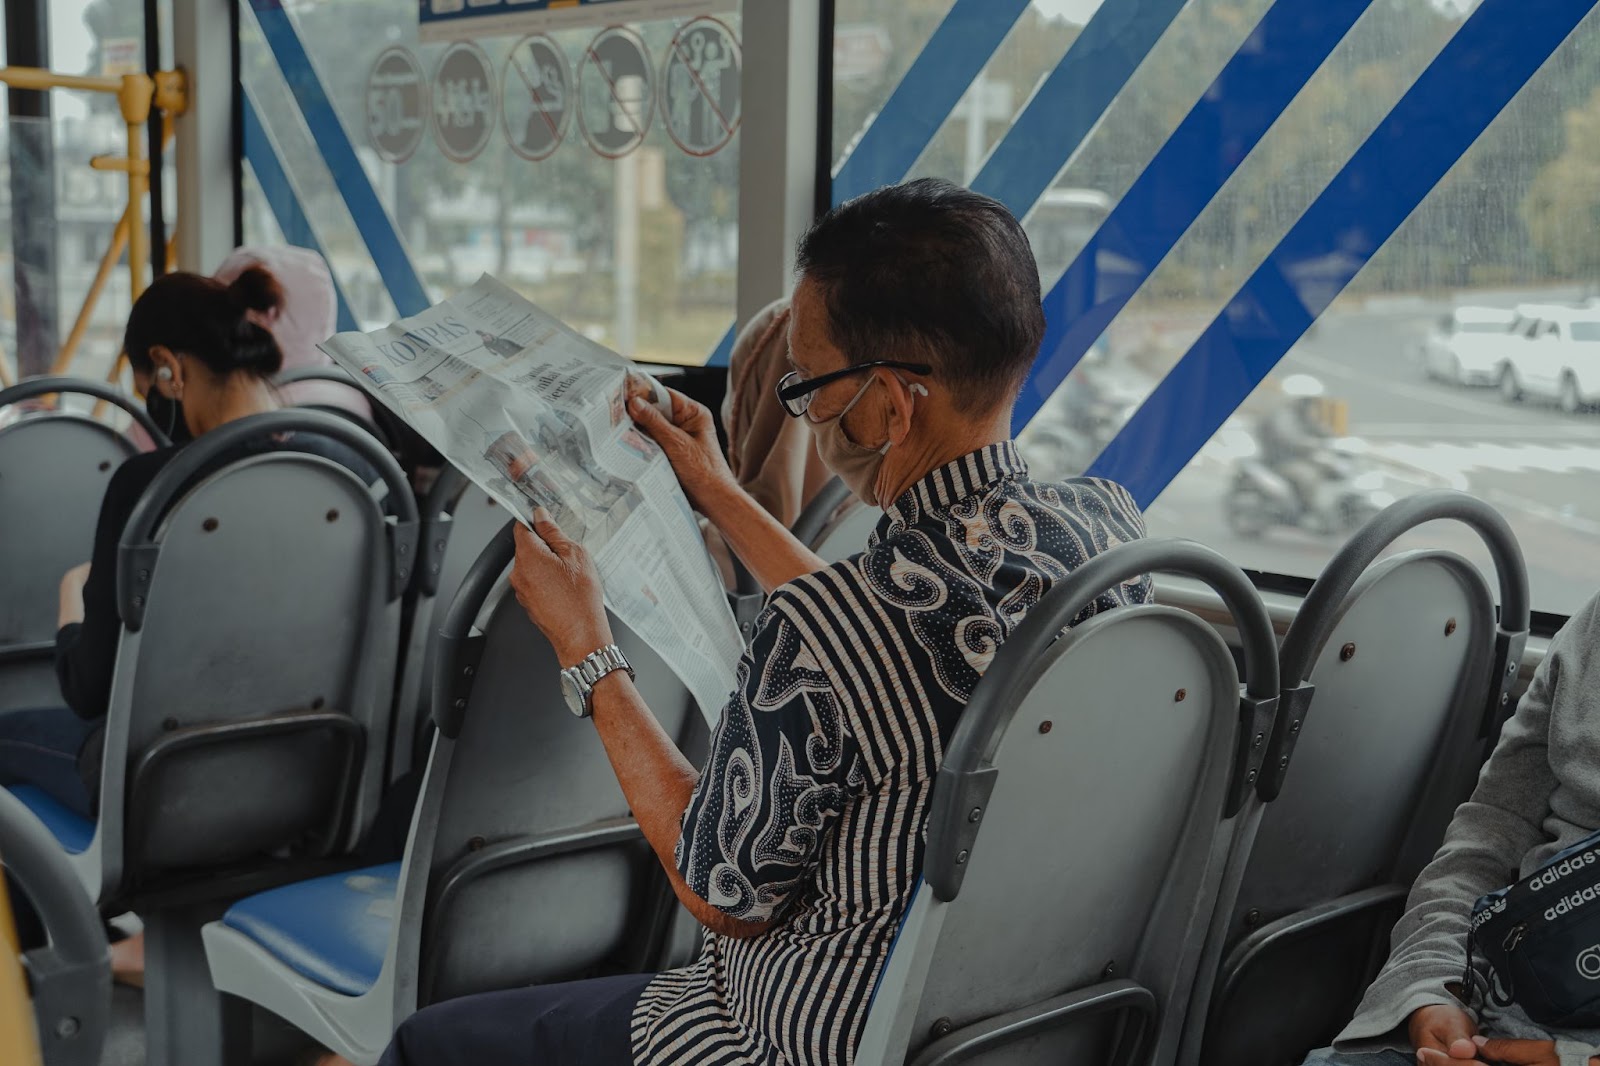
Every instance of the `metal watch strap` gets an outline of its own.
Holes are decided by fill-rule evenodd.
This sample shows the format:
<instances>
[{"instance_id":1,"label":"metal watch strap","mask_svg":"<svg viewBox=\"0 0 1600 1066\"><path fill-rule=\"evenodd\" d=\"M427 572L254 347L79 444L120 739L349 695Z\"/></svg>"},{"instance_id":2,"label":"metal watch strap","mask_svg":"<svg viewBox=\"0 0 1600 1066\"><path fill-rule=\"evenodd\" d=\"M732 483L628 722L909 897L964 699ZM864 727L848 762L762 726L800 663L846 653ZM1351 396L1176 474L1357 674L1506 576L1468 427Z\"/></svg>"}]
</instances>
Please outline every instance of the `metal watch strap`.
<instances>
[{"instance_id":1,"label":"metal watch strap","mask_svg":"<svg viewBox=\"0 0 1600 1066\"><path fill-rule=\"evenodd\" d=\"M587 656L572 668L574 672L586 688L590 688L606 675L618 669L626 670L631 678L635 676L635 672L617 645L613 643L599 649Z\"/></svg>"}]
</instances>

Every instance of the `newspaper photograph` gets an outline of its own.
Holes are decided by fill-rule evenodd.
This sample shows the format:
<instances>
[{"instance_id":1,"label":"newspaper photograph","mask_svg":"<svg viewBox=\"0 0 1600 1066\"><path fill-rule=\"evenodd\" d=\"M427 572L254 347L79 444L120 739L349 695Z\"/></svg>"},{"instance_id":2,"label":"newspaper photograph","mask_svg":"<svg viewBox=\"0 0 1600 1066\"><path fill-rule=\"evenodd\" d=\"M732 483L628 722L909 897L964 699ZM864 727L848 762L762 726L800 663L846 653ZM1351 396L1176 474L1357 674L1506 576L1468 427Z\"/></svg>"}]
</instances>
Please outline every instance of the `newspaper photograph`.
<instances>
[{"instance_id":1,"label":"newspaper photograph","mask_svg":"<svg viewBox=\"0 0 1600 1066\"><path fill-rule=\"evenodd\" d=\"M530 524L535 506L543 506L566 534L584 545L598 564L608 607L674 669L713 725L734 684L743 642L690 506L664 453L625 414L627 360L573 330L487 274L470 288L422 313L371 333L339 333L322 346L329 356L518 519Z\"/></svg>"}]
</instances>

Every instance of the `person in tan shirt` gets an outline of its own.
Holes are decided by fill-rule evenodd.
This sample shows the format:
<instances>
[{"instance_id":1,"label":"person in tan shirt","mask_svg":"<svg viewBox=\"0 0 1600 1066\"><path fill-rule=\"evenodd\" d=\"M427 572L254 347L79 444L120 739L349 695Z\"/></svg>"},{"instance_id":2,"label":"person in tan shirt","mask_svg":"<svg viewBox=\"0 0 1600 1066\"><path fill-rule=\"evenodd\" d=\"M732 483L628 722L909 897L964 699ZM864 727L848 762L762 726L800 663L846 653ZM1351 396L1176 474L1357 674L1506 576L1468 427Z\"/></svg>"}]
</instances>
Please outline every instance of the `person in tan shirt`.
<instances>
[{"instance_id":1,"label":"person in tan shirt","mask_svg":"<svg viewBox=\"0 0 1600 1066\"><path fill-rule=\"evenodd\" d=\"M727 462L736 482L770 514L786 527L792 527L805 507L832 476L819 457L810 432L800 421L787 416L775 395L777 383L790 369L788 339L791 312L788 296L773 302L756 314L737 335L730 357L728 386L720 414L728 437ZM719 534L707 524L704 530L708 546L730 591L738 587L734 558Z\"/></svg>"}]
</instances>

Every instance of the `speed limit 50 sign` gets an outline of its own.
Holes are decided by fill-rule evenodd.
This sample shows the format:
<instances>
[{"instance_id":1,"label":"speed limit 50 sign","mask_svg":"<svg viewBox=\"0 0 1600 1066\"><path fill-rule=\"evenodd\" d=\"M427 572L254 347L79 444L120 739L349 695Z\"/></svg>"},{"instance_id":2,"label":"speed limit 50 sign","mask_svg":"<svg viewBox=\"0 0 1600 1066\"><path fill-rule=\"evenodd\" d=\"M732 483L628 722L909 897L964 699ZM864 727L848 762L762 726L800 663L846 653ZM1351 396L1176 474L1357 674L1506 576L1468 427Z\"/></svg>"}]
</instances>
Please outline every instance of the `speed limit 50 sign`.
<instances>
[{"instance_id":1,"label":"speed limit 50 sign","mask_svg":"<svg viewBox=\"0 0 1600 1066\"><path fill-rule=\"evenodd\" d=\"M427 121L427 82L421 63L407 48L396 46L385 49L378 57L369 73L366 90L366 103L369 140L380 158L392 163L400 163L410 158L424 137Z\"/></svg>"}]
</instances>

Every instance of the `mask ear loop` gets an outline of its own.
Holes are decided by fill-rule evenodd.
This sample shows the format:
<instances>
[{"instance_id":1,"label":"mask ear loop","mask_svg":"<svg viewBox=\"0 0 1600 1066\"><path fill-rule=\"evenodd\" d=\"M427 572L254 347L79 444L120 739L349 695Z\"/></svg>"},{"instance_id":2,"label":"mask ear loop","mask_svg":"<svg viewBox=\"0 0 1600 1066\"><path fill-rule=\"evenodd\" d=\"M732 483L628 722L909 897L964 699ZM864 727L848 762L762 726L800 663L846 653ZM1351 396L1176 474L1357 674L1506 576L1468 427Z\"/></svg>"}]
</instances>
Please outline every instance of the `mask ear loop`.
<instances>
[{"instance_id":1,"label":"mask ear loop","mask_svg":"<svg viewBox=\"0 0 1600 1066\"><path fill-rule=\"evenodd\" d=\"M925 397L929 395L927 388L919 382L906 383L908 391L914 395L920 395ZM891 446L891 442L886 440L883 446L878 450L878 454L883 455L887 454Z\"/></svg>"}]
</instances>

